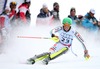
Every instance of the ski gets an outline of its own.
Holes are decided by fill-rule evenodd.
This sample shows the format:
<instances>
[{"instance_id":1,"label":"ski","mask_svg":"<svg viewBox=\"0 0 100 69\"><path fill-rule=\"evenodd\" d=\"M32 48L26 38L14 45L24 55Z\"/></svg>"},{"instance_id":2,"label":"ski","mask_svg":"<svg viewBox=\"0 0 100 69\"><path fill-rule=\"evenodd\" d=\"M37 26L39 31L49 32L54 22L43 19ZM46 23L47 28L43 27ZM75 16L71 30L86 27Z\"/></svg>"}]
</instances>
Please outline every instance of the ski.
<instances>
[{"instance_id":1,"label":"ski","mask_svg":"<svg viewBox=\"0 0 100 69\"><path fill-rule=\"evenodd\" d=\"M35 62L42 61L43 64L47 65L49 61L50 61L60 56L65 53L65 52L69 49L65 47L63 48L59 51L52 54L48 53L43 53L39 55L35 55L35 56L27 60L28 62L28 64L34 64Z\"/></svg>"}]
</instances>

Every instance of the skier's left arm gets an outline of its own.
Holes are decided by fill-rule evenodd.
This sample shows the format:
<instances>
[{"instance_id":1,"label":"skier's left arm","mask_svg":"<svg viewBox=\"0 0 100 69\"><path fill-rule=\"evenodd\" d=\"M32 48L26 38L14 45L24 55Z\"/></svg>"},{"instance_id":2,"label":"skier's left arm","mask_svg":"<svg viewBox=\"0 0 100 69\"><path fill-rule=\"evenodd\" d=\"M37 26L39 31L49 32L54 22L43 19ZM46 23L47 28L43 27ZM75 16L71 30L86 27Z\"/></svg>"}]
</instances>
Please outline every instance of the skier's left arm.
<instances>
[{"instance_id":1,"label":"skier's left arm","mask_svg":"<svg viewBox=\"0 0 100 69\"><path fill-rule=\"evenodd\" d=\"M84 57L89 58L90 56L89 57L88 51L86 47L83 39L79 33L77 32L75 32L75 34L76 38L80 41L83 47L84 51Z\"/></svg>"}]
</instances>

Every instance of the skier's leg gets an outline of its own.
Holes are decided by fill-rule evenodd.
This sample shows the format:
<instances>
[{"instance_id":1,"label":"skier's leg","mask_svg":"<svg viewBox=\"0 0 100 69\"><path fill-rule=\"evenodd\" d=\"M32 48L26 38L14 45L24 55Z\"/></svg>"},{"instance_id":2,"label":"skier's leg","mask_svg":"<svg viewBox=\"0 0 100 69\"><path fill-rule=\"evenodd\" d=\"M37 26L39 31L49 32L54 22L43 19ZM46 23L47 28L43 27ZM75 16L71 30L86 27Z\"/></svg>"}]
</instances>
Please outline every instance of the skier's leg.
<instances>
[{"instance_id":1,"label":"skier's leg","mask_svg":"<svg viewBox=\"0 0 100 69\"><path fill-rule=\"evenodd\" d=\"M50 56L52 59L53 57L53 56L58 54L61 53L65 53L68 49L68 47L61 44L61 43L58 43L54 44L54 46L50 48L51 55Z\"/></svg>"},{"instance_id":2,"label":"skier's leg","mask_svg":"<svg viewBox=\"0 0 100 69\"><path fill-rule=\"evenodd\" d=\"M56 52L51 54L50 55L51 60L55 59L56 58L63 54L64 54L69 50L67 49L69 48L65 47Z\"/></svg>"},{"instance_id":3,"label":"skier's leg","mask_svg":"<svg viewBox=\"0 0 100 69\"><path fill-rule=\"evenodd\" d=\"M60 50L56 52L51 54L43 60L43 62L46 66L47 65L49 61L54 59L65 53L68 49L69 48L65 47Z\"/></svg>"},{"instance_id":4,"label":"skier's leg","mask_svg":"<svg viewBox=\"0 0 100 69\"><path fill-rule=\"evenodd\" d=\"M51 50L50 51L51 53L48 57L43 60L43 63L47 65L49 61L54 59L67 52L68 50L68 48L59 43L55 44L51 49L50 47Z\"/></svg>"}]
</instances>

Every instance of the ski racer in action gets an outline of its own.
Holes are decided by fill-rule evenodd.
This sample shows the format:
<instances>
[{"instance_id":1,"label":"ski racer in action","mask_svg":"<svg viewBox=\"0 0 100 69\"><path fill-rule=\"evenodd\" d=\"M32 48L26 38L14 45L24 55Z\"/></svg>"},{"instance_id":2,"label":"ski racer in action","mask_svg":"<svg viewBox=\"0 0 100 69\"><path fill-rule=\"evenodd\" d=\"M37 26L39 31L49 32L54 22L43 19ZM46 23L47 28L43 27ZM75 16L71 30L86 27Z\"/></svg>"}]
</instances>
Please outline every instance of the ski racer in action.
<instances>
[{"instance_id":1,"label":"ski racer in action","mask_svg":"<svg viewBox=\"0 0 100 69\"><path fill-rule=\"evenodd\" d=\"M72 44L73 38L75 35L76 37L82 44L84 51L84 56L85 58L89 58L90 56L88 53L88 51L84 43L84 41L78 32L73 30L71 26L72 22L73 21L69 18L64 18L62 24L64 25L56 28L55 28L51 31L51 35L53 40L56 41L56 42L53 47L50 48L49 52L41 53L43 54L36 55L33 57L29 59L28 60L29 63L33 64L38 61L42 60L43 63L47 65L49 61L50 61L58 57L63 54L64 54L68 51Z\"/></svg>"}]
</instances>

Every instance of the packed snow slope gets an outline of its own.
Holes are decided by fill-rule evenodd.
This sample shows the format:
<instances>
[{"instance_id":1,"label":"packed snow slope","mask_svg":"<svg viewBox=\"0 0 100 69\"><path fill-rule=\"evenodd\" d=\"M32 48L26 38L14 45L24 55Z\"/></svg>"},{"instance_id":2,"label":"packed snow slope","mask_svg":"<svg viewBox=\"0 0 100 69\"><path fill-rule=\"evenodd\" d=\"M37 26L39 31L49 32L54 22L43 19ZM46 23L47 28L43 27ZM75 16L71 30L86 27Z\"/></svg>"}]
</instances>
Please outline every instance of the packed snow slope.
<instances>
[{"instance_id":1,"label":"packed snow slope","mask_svg":"<svg viewBox=\"0 0 100 69\"><path fill-rule=\"evenodd\" d=\"M50 49L49 48L53 46L54 42L52 40L48 39L42 39L26 38L19 38L16 36L24 36L41 37L50 37L50 30L54 28L56 26L47 26L43 27L43 26L41 27L20 27L15 30L18 32L13 32L13 33L9 40L3 45L2 50L0 56L0 69L53 69L55 68L64 69L68 68L66 69L99 69L100 67L100 59L99 61L100 56L99 51L100 53L100 48L99 44L100 40L97 34L95 34L88 32L83 29L77 29L77 31L81 34L84 39L86 43L86 46L88 50L91 57L90 59L86 61L83 56L84 55L83 52L84 52L82 46L80 42L75 38L73 42L72 49L78 56L76 58L76 56L72 54L71 49L67 53L61 56L56 59L51 61L48 65L44 65L40 62L37 63L33 65L25 64L25 62L28 58L32 57L36 54L40 54L41 53L46 52Z\"/></svg>"}]
</instances>

